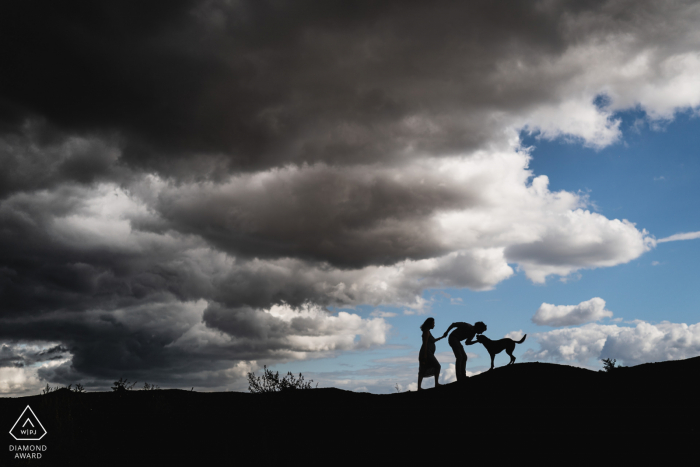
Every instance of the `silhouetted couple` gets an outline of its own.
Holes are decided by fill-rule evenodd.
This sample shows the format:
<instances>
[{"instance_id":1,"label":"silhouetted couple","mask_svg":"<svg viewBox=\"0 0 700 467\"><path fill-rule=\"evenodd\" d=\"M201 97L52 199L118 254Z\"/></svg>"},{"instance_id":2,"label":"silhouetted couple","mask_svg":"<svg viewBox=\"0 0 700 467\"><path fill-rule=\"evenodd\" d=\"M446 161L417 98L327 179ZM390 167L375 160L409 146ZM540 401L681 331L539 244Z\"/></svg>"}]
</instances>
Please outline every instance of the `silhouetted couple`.
<instances>
[{"instance_id":1,"label":"silhouetted couple","mask_svg":"<svg viewBox=\"0 0 700 467\"><path fill-rule=\"evenodd\" d=\"M478 322L473 325L461 322L452 323L445 332L442 337L435 339L429 331L435 327L435 322L433 318L429 318L421 325L422 335L422 345L419 354L419 365L418 390L421 390L422 381L424 377L434 376L435 380L435 387L440 386L438 380L441 367L435 356L436 342L446 337L451 330L455 329L449 336L448 341L456 358L456 362L455 369L457 381L463 381L467 380L466 371L467 355L463 347L461 342L465 340L464 345L472 345L478 342L474 338L477 334L481 334L486 331L487 327L483 322Z\"/></svg>"}]
</instances>

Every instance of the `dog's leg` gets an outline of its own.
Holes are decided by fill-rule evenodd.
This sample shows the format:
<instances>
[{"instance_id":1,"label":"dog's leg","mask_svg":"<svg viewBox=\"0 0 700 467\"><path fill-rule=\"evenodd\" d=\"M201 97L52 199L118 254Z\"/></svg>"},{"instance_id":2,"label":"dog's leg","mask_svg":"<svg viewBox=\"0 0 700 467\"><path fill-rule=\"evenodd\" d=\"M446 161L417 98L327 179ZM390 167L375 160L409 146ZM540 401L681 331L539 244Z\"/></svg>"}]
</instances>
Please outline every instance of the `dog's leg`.
<instances>
[{"instance_id":1,"label":"dog's leg","mask_svg":"<svg viewBox=\"0 0 700 467\"><path fill-rule=\"evenodd\" d=\"M506 353L510 356L510 363L509 361L508 365L514 364L515 358L513 354L513 352L515 348L515 342L511 340L507 345L505 351L506 349Z\"/></svg>"},{"instance_id":2,"label":"dog's leg","mask_svg":"<svg viewBox=\"0 0 700 467\"><path fill-rule=\"evenodd\" d=\"M489 371L493 369L494 367L494 362L495 354L490 354L491 360L491 369L490 367Z\"/></svg>"}]
</instances>

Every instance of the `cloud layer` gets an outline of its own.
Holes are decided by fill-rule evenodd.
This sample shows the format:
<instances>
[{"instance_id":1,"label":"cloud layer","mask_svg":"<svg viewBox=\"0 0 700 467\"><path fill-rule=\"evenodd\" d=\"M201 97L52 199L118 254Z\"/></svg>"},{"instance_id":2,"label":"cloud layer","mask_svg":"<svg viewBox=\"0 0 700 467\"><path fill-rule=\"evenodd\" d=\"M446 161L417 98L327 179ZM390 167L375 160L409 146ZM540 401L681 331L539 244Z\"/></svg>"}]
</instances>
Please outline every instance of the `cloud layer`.
<instances>
[{"instance_id":1,"label":"cloud layer","mask_svg":"<svg viewBox=\"0 0 700 467\"><path fill-rule=\"evenodd\" d=\"M487 291L520 270L536 283L582 270L628 263L655 246L655 238L629 220L609 218L593 210L584 194L550 190L548 177L529 170L530 155L519 139L521 131L601 148L621 140L618 110L639 109L655 122L700 105L700 39L695 31L700 10L694 3L605 1L577 2L354 2L210 1L176 1L150 6L129 2L109 7L91 2L73 6L20 2L0 6L0 37L3 41L0 104L0 338L9 342L48 342L68 348L69 361L36 374L54 381L86 380L101 384L123 371L155 375L161 383L223 387L260 364L383 345L389 328L384 319L326 311L328 306L391 305L423 312L425 288L453 287Z\"/></svg>"},{"instance_id":2,"label":"cloud layer","mask_svg":"<svg viewBox=\"0 0 700 467\"><path fill-rule=\"evenodd\" d=\"M583 365L589 365L591 360L599 360L605 358L613 358L626 365L636 365L649 362L684 359L697 356L700 352L700 324L673 323L666 321L656 324L639 321L633 326L603 325L591 323L575 328L556 329L545 333L533 334L540 346L538 350L525 352L524 358L531 360L547 360L559 362L577 363Z\"/></svg>"}]
</instances>

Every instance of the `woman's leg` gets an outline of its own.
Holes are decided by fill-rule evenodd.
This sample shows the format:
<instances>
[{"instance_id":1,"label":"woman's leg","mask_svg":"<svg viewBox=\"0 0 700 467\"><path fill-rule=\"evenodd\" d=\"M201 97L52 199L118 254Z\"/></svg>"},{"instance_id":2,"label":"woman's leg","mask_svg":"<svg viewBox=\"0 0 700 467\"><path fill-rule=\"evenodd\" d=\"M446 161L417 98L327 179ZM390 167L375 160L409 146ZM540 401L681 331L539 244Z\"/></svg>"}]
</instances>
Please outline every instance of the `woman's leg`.
<instances>
[{"instance_id":1,"label":"woman's leg","mask_svg":"<svg viewBox=\"0 0 700 467\"><path fill-rule=\"evenodd\" d=\"M421 386L423 378L424 377L419 375L418 378L418 390L422 390Z\"/></svg>"},{"instance_id":2,"label":"woman's leg","mask_svg":"<svg viewBox=\"0 0 700 467\"><path fill-rule=\"evenodd\" d=\"M441 369L441 367L438 363L436 373L434 377L435 377L435 387L441 386L440 385L438 381L439 376Z\"/></svg>"}]
</instances>

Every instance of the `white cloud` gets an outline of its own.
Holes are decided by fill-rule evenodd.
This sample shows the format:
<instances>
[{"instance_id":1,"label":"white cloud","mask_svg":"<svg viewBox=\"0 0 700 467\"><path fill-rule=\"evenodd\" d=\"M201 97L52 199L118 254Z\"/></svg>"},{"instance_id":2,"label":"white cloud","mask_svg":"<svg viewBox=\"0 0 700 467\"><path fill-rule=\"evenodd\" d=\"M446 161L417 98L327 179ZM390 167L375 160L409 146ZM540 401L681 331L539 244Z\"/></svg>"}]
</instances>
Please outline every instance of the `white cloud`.
<instances>
[{"instance_id":1,"label":"white cloud","mask_svg":"<svg viewBox=\"0 0 700 467\"><path fill-rule=\"evenodd\" d=\"M619 120L613 118L614 112L637 107L645 111L652 122L670 121L678 111L697 108L700 104L700 89L697 78L700 72L700 55L697 50L697 34L690 28L681 28L674 30L678 44L695 44L695 50L673 50L675 46L668 44L667 51L654 41L644 42L643 31L608 32L605 36L595 35L568 48L566 52L555 60L533 61L526 65L518 56L501 64L495 78L500 82L538 80L545 80L553 86L547 94L553 98L548 102L544 101L513 119L515 125L540 132L540 136L546 138L568 137L595 148L602 148L620 140ZM571 17L566 29L573 31L592 19L590 15ZM676 24L693 24L687 20L697 15L697 7L687 12L688 18L674 18ZM605 106L595 106L594 99L602 94L609 100ZM609 19L601 16L597 20L605 23Z\"/></svg>"},{"instance_id":2,"label":"white cloud","mask_svg":"<svg viewBox=\"0 0 700 467\"><path fill-rule=\"evenodd\" d=\"M620 119L613 119L610 111L602 111L593 105L593 96L589 95L562 101L554 105L542 105L526 117L526 127L537 130L543 138L552 139L562 136L567 136L579 139L586 145L599 149L616 142L622 136L619 129Z\"/></svg>"},{"instance_id":3,"label":"white cloud","mask_svg":"<svg viewBox=\"0 0 700 467\"><path fill-rule=\"evenodd\" d=\"M0 393L5 397L16 397L30 395L34 395L40 393L43 384L36 374L36 369L19 368L11 367L2 367L0 370Z\"/></svg>"},{"instance_id":4,"label":"white cloud","mask_svg":"<svg viewBox=\"0 0 700 467\"><path fill-rule=\"evenodd\" d=\"M560 213L557 219L545 219L539 226L543 231L540 237L531 242L514 245L507 248L505 253L509 261L517 262L531 280L538 283L543 283L548 275L554 274L565 276L580 269L589 268L608 267L629 262L654 247L655 243L645 230L637 230L634 224L626 220L610 220L597 213L579 209Z\"/></svg>"},{"instance_id":5,"label":"white cloud","mask_svg":"<svg viewBox=\"0 0 700 467\"><path fill-rule=\"evenodd\" d=\"M637 365L643 363L690 358L700 355L700 323L691 325L683 323L673 323L666 321L656 324L641 321L637 321L634 327L623 327L616 325L601 325L592 323L576 328L559 329L533 335L541 347L536 351L528 350L523 357L529 360L548 360L558 362L577 362L582 365L588 365L593 358L595 366L599 366L597 361L603 358L613 358L626 365Z\"/></svg>"},{"instance_id":6,"label":"white cloud","mask_svg":"<svg viewBox=\"0 0 700 467\"><path fill-rule=\"evenodd\" d=\"M23 362L23 366L0 366L0 394L4 397L19 397L40 394L42 389L46 386L46 381L41 378L39 374L42 370L49 371L70 361L71 357L70 353L66 350L56 353L49 351L57 345L52 343L46 344L29 343L21 344L12 345L2 344L0 353L1 357L11 354Z\"/></svg>"},{"instance_id":7,"label":"white cloud","mask_svg":"<svg viewBox=\"0 0 700 467\"><path fill-rule=\"evenodd\" d=\"M508 333L503 337L512 339L518 342L524 336L524 332L521 330L517 330L519 331L513 331Z\"/></svg>"},{"instance_id":8,"label":"white cloud","mask_svg":"<svg viewBox=\"0 0 700 467\"><path fill-rule=\"evenodd\" d=\"M447 367L442 370L440 380L441 384L447 384L456 381L455 363L450 363Z\"/></svg>"},{"instance_id":9,"label":"white cloud","mask_svg":"<svg viewBox=\"0 0 700 467\"><path fill-rule=\"evenodd\" d=\"M599 359L603 348L609 336L621 332L621 328L615 325L588 324L577 328L570 328L558 329L543 333L533 334L540 347L537 351L529 350L523 355L523 359L532 360L548 360L558 362L577 362L582 365L586 364L592 359Z\"/></svg>"},{"instance_id":10,"label":"white cloud","mask_svg":"<svg viewBox=\"0 0 700 467\"><path fill-rule=\"evenodd\" d=\"M645 322L638 323L634 328L622 328L621 332L610 335L601 353L601 358L615 358L623 361L628 365L634 365L649 362L683 359L700 356L700 323L689 325L682 323L673 323L664 321L657 324L652 324Z\"/></svg>"},{"instance_id":11,"label":"white cloud","mask_svg":"<svg viewBox=\"0 0 700 467\"><path fill-rule=\"evenodd\" d=\"M692 232L675 234L668 237L663 238L657 240L657 243L662 243L676 241L686 240L690 240L700 238L700 231L698 232Z\"/></svg>"},{"instance_id":12,"label":"white cloud","mask_svg":"<svg viewBox=\"0 0 700 467\"><path fill-rule=\"evenodd\" d=\"M442 370L441 376L439 380L441 384L448 384L456 381L455 363L450 363L447 367ZM482 373L484 371L479 371L473 372L467 369L465 374L469 377L475 376Z\"/></svg>"},{"instance_id":13,"label":"white cloud","mask_svg":"<svg viewBox=\"0 0 700 467\"><path fill-rule=\"evenodd\" d=\"M365 349L384 344L391 326L381 318L363 319L359 315L342 311L332 314L317 306L311 305L295 308L285 304L272 306L269 310L258 311L230 309L210 304L206 310L199 312L200 321L193 325L183 334L169 345L174 348L186 350L190 352L209 352L217 350L221 353L233 353L238 345L246 346L263 344L274 349L266 358L273 359L301 359L312 357L314 353L326 353L338 350L356 350Z\"/></svg>"},{"instance_id":14,"label":"white cloud","mask_svg":"<svg viewBox=\"0 0 700 467\"><path fill-rule=\"evenodd\" d=\"M595 297L587 301L582 302L577 305L556 305L543 303L532 318L532 320L535 324L553 326L565 326L576 325L612 317L613 313L605 308L605 301L601 298Z\"/></svg>"}]
</instances>

